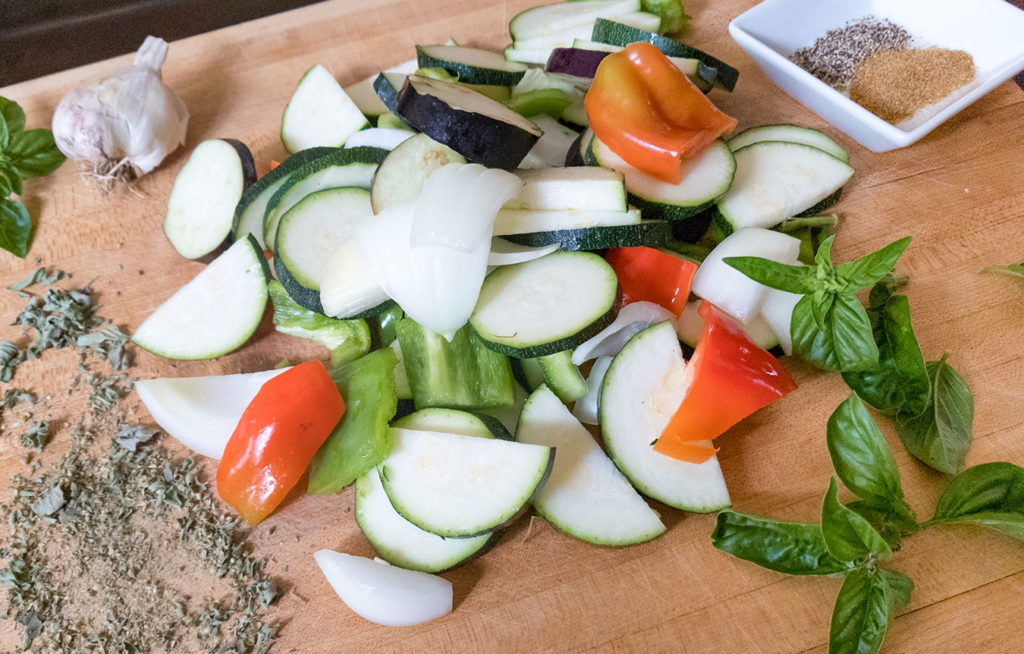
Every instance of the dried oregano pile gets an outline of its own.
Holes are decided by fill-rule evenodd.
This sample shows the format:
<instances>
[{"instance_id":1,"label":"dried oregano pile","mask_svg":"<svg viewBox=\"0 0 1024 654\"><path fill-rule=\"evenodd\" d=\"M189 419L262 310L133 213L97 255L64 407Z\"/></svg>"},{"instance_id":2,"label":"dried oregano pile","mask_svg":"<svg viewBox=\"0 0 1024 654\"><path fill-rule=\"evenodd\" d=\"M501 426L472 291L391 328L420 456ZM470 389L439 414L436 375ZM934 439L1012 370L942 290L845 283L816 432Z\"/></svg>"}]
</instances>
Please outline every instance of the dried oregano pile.
<instances>
[{"instance_id":1,"label":"dried oregano pile","mask_svg":"<svg viewBox=\"0 0 1024 654\"><path fill-rule=\"evenodd\" d=\"M265 561L253 558L237 519L223 513L192 458L179 459L158 444L156 429L133 423L120 399L131 389L131 380L121 372L132 362L125 334L96 315L89 287L76 290L49 288L39 297L24 290L38 283L52 285L66 275L41 269L11 289L30 299L14 324L26 327L27 345L0 341L0 380L11 382L17 365L54 348L73 348L79 355L78 370L69 392L83 408L67 427L58 416L46 416L47 402L29 391L12 387L3 391L3 448L25 447L26 472L11 479L12 503L1 508L10 530L1 552L0 580L7 590L3 617L17 622L23 637L22 648L45 652L140 652L163 651L268 652L279 627L264 620L265 609L278 598L278 586L264 571ZM70 442L67 453L43 466L38 456L48 442L66 436ZM101 366L114 372L104 375L95 371Z\"/></svg>"}]
</instances>

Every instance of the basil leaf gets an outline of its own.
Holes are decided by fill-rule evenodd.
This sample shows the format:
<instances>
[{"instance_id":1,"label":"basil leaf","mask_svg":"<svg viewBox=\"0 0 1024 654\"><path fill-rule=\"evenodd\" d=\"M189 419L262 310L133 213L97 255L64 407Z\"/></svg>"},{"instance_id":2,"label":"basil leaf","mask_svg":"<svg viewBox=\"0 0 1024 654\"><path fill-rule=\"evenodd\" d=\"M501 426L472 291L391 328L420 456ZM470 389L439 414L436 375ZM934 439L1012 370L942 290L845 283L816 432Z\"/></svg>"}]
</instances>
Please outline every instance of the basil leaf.
<instances>
[{"instance_id":1,"label":"basil leaf","mask_svg":"<svg viewBox=\"0 0 1024 654\"><path fill-rule=\"evenodd\" d=\"M14 254L19 257L24 258L27 254L32 229L31 220L27 210L22 203L5 198L0 198L0 247Z\"/></svg>"},{"instance_id":2,"label":"basil leaf","mask_svg":"<svg viewBox=\"0 0 1024 654\"><path fill-rule=\"evenodd\" d=\"M25 114L21 107L15 102L5 97L0 97L0 117L2 117L7 129L12 133L23 130L25 125Z\"/></svg>"},{"instance_id":3,"label":"basil leaf","mask_svg":"<svg viewBox=\"0 0 1024 654\"><path fill-rule=\"evenodd\" d=\"M810 308L816 325L819 330L823 330L827 329L827 324L828 316L834 305L836 296L834 292L821 290L811 296Z\"/></svg>"},{"instance_id":4,"label":"basil leaf","mask_svg":"<svg viewBox=\"0 0 1024 654\"><path fill-rule=\"evenodd\" d=\"M11 160L15 168L23 179L45 176L57 169L64 161L65 157L57 148L51 131L47 129L34 129L16 133L11 136L9 145L6 150L6 154Z\"/></svg>"},{"instance_id":5,"label":"basil leaf","mask_svg":"<svg viewBox=\"0 0 1024 654\"><path fill-rule=\"evenodd\" d=\"M900 549L902 538L921 532L921 527L916 521L916 516L909 505L904 512L894 511L892 507L887 505L878 505L866 500L859 500L846 504L846 508L855 512L866 520L882 537L894 552Z\"/></svg>"},{"instance_id":6,"label":"basil leaf","mask_svg":"<svg viewBox=\"0 0 1024 654\"><path fill-rule=\"evenodd\" d=\"M893 269L902 254L910 244L911 237L907 236L890 244L877 251L836 267L836 275L846 282L848 292L854 292L873 285L879 281Z\"/></svg>"},{"instance_id":7,"label":"basil leaf","mask_svg":"<svg viewBox=\"0 0 1024 654\"><path fill-rule=\"evenodd\" d=\"M9 161L0 161L0 176L3 180L2 187L5 191L4 196L12 194L21 195L22 191L22 179L18 172Z\"/></svg>"},{"instance_id":8,"label":"basil leaf","mask_svg":"<svg viewBox=\"0 0 1024 654\"><path fill-rule=\"evenodd\" d=\"M10 134L8 125L6 121L6 117L0 112L0 151L5 150L8 146Z\"/></svg>"},{"instance_id":9,"label":"basil leaf","mask_svg":"<svg viewBox=\"0 0 1024 654\"><path fill-rule=\"evenodd\" d=\"M829 634L829 654L873 654L879 651L889 624L891 615L888 585L882 573L859 568L852 571L846 576L838 594L831 619Z\"/></svg>"},{"instance_id":10,"label":"basil leaf","mask_svg":"<svg viewBox=\"0 0 1024 654\"><path fill-rule=\"evenodd\" d=\"M878 366L874 369L843 373L843 379L852 390L873 408L883 412L903 411L910 415L917 415L926 408L930 391L930 381L925 362L911 323L909 304L905 296L893 294L883 282L873 288L867 314L872 327L873 337L879 352Z\"/></svg>"},{"instance_id":11,"label":"basil leaf","mask_svg":"<svg viewBox=\"0 0 1024 654\"><path fill-rule=\"evenodd\" d=\"M758 257L725 257L723 262L739 271L755 281L775 289L800 294L806 294L813 293L821 287L821 282L817 279L814 267L789 265Z\"/></svg>"},{"instance_id":12,"label":"basil leaf","mask_svg":"<svg viewBox=\"0 0 1024 654\"><path fill-rule=\"evenodd\" d=\"M827 575L845 571L848 566L830 554L819 526L813 523L798 523L786 522L742 514L731 511L723 511L718 514L712 537L714 547L739 558L778 572L795 575Z\"/></svg>"},{"instance_id":13,"label":"basil leaf","mask_svg":"<svg viewBox=\"0 0 1024 654\"><path fill-rule=\"evenodd\" d=\"M945 354L939 362L927 362L927 368L931 381L931 392L926 409L916 416L900 411L896 418L897 432L908 451L915 457L932 468L952 474L957 472L963 465L972 440L971 434L974 408L973 396L965 380L947 363Z\"/></svg>"},{"instance_id":14,"label":"basil leaf","mask_svg":"<svg viewBox=\"0 0 1024 654\"><path fill-rule=\"evenodd\" d=\"M831 235L824 240L819 246L814 258L815 263L827 270L833 270L834 268L831 261L831 247L835 237Z\"/></svg>"},{"instance_id":15,"label":"basil leaf","mask_svg":"<svg viewBox=\"0 0 1024 654\"><path fill-rule=\"evenodd\" d=\"M983 268L981 272L986 273L999 273L1011 275L1019 277L1024 277L1024 263L1019 264L1014 264L1003 266L994 266Z\"/></svg>"},{"instance_id":16,"label":"basil leaf","mask_svg":"<svg viewBox=\"0 0 1024 654\"><path fill-rule=\"evenodd\" d=\"M1020 540L1024 540L1024 469L1005 461L978 465L967 469L953 477L939 499L932 523L971 523L995 529Z\"/></svg>"},{"instance_id":17,"label":"basil leaf","mask_svg":"<svg viewBox=\"0 0 1024 654\"><path fill-rule=\"evenodd\" d=\"M889 559L892 554L890 547L878 532L861 516L843 506L838 499L838 488L834 477L832 477L822 505L821 529L827 549L836 558L842 561L859 563L871 554L881 559Z\"/></svg>"},{"instance_id":18,"label":"basil leaf","mask_svg":"<svg viewBox=\"0 0 1024 654\"><path fill-rule=\"evenodd\" d=\"M807 361L826 370L854 371L877 367L878 351L872 334L870 322L862 305L854 295L833 294L833 302L825 311L821 327L813 314L817 299L809 295L802 298L794 308L791 326L791 334L794 352Z\"/></svg>"},{"instance_id":19,"label":"basil leaf","mask_svg":"<svg viewBox=\"0 0 1024 654\"><path fill-rule=\"evenodd\" d=\"M897 571L884 568L878 568L877 572L883 576L886 586L890 618L897 612L909 605L914 587L914 583L911 578Z\"/></svg>"},{"instance_id":20,"label":"basil leaf","mask_svg":"<svg viewBox=\"0 0 1024 654\"><path fill-rule=\"evenodd\" d=\"M826 440L833 466L838 476L845 486L870 505L914 522L914 512L904 499L898 470L890 447L876 424L859 398L852 393L832 414L828 420Z\"/></svg>"}]
</instances>

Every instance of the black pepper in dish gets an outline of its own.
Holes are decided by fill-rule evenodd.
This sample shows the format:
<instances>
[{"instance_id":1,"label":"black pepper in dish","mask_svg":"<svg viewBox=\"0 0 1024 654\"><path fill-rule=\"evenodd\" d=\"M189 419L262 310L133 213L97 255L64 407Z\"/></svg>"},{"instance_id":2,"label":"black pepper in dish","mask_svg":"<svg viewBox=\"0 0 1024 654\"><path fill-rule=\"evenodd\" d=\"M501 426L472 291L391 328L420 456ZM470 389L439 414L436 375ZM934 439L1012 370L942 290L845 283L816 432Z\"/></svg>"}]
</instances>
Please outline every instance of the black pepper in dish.
<instances>
[{"instance_id":1,"label":"black pepper in dish","mask_svg":"<svg viewBox=\"0 0 1024 654\"><path fill-rule=\"evenodd\" d=\"M835 29L829 30L811 45L797 50L790 56L790 60L831 86L842 91L846 91L860 62L873 53L884 50L904 50L912 40L910 34L902 27L887 20L867 16Z\"/></svg>"}]
</instances>

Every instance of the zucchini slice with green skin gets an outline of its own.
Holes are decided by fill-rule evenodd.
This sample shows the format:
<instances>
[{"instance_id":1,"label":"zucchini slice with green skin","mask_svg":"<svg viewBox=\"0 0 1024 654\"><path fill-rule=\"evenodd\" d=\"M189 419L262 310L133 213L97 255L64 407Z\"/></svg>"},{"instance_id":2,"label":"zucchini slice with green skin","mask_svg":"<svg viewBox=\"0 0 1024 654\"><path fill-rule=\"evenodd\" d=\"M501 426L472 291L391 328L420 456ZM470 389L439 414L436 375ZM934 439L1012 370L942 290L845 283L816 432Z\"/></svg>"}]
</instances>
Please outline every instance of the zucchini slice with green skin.
<instances>
[{"instance_id":1,"label":"zucchini slice with green skin","mask_svg":"<svg viewBox=\"0 0 1024 654\"><path fill-rule=\"evenodd\" d=\"M613 18L599 18L595 21L591 39L595 41L624 47L634 42L646 42L652 44L667 56L696 59L716 70L715 85L727 91L733 91L738 78L738 71L724 62L699 49L684 44L671 38L649 31L616 22Z\"/></svg>"},{"instance_id":2,"label":"zucchini slice with green skin","mask_svg":"<svg viewBox=\"0 0 1024 654\"><path fill-rule=\"evenodd\" d=\"M306 196L285 213L280 220L276 240L277 251L276 257L282 260L297 281L308 288L319 291L324 266L329 257L344 243L351 239L355 231L361 223L373 218L369 191L356 187L340 187L320 190Z\"/></svg>"},{"instance_id":3,"label":"zucchini slice with green skin","mask_svg":"<svg viewBox=\"0 0 1024 654\"><path fill-rule=\"evenodd\" d=\"M564 230L576 230L604 226L635 225L641 223L641 212L634 207L623 210L576 210L570 209L554 210L512 209L502 208L496 213L493 236L509 237L515 235Z\"/></svg>"},{"instance_id":4,"label":"zucchini slice with green skin","mask_svg":"<svg viewBox=\"0 0 1024 654\"><path fill-rule=\"evenodd\" d=\"M554 449L544 446L438 432L393 428L391 434L393 446L390 455L378 468L382 484L392 505L399 514L420 528L446 538L465 538L479 535L499 527L517 517L548 478L554 459Z\"/></svg>"},{"instance_id":5,"label":"zucchini slice with green skin","mask_svg":"<svg viewBox=\"0 0 1024 654\"><path fill-rule=\"evenodd\" d=\"M664 182L632 166L616 154L588 130L581 142L585 162L619 171L623 174L630 201L640 208L646 219L685 220L695 216L709 208L731 188L737 167L734 155L725 142L719 139L714 142L702 153L684 164L683 180L678 184Z\"/></svg>"},{"instance_id":6,"label":"zucchini slice with green skin","mask_svg":"<svg viewBox=\"0 0 1024 654\"><path fill-rule=\"evenodd\" d=\"M353 134L369 125L365 116L327 69L318 64L309 69L299 81L296 90L284 111L280 133L282 142L289 152L296 152L315 146L340 147Z\"/></svg>"},{"instance_id":7,"label":"zucchini slice with green skin","mask_svg":"<svg viewBox=\"0 0 1024 654\"><path fill-rule=\"evenodd\" d=\"M521 170L516 173L523 182L518 195L503 206L507 209L623 211L627 209L626 194L622 174L612 170L582 166L578 167L545 168L530 170Z\"/></svg>"},{"instance_id":8,"label":"zucchini slice with green skin","mask_svg":"<svg viewBox=\"0 0 1024 654\"><path fill-rule=\"evenodd\" d=\"M445 538L423 530L405 519L393 508L381 482L378 470L374 467L355 481L355 517L358 525L380 557L393 565L408 569L432 573L440 572L457 566L485 548L494 535L492 531L470 538Z\"/></svg>"},{"instance_id":9,"label":"zucchini slice with green skin","mask_svg":"<svg viewBox=\"0 0 1024 654\"><path fill-rule=\"evenodd\" d=\"M132 336L132 341L144 349L166 358L182 360L212 359L241 347L255 331L261 321L268 300L267 281L270 277L266 260L258 243L252 237L237 241L147 317Z\"/></svg>"},{"instance_id":10,"label":"zucchini slice with green skin","mask_svg":"<svg viewBox=\"0 0 1024 654\"><path fill-rule=\"evenodd\" d=\"M727 139L727 143L730 149L734 151L751 144L764 141L780 141L803 144L818 148L827 152L843 161L848 161L848 153L838 143L821 131L792 124L775 124L755 127L744 130Z\"/></svg>"},{"instance_id":11,"label":"zucchini slice with green skin","mask_svg":"<svg viewBox=\"0 0 1024 654\"><path fill-rule=\"evenodd\" d=\"M189 259L198 259L214 252L229 240L234 220L234 212L246 188L256 181L256 170L252 155L247 146L234 139L208 139L197 145L176 177L169 198L163 228L166 236L178 253Z\"/></svg>"},{"instance_id":12,"label":"zucchini slice with green skin","mask_svg":"<svg viewBox=\"0 0 1024 654\"><path fill-rule=\"evenodd\" d=\"M279 256L274 256L272 261L275 275L289 297L301 307L318 314L328 315L321 304L319 291L306 286L298 280ZM355 316L343 316L347 318Z\"/></svg>"},{"instance_id":13,"label":"zucchini slice with green skin","mask_svg":"<svg viewBox=\"0 0 1024 654\"><path fill-rule=\"evenodd\" d=\"M588 227L541 232L507 235L501 237L507 240L525 246L538 247L558 243L562 250L570 251L587 250L600 250L617 247L650 246L661 246L672 236L672 225L677 223L659 220L643 220L635 224Z\"/></svg>"},{"instance_id":14,"label":"zucchini slice with green skin","mask_svg":"<svg viewBox=\"0 0 1024 654\"><path fill-rule=\"evenodd\" d=\"M516 441L552 447L557 453L550 478L533 501L533 505L544 518L569 535L594 544L609 546L624 546L648 541L666 532L665 526L595 441L591 435L551 390L542 385L526 401L517 429Z\"/></svg>"},{"instance_id":15,"label":"zucchini slice with green skin","mask_svg":"<svg viewBox=\"0 0 1024 654\"><path fill-rule=\"evenodd\" d=\"M512 170L517 167L542 134L541 130L528 120L502 104L466 86L413 75L407 79L398 97L396 112L414 127L439 142L443 143L470 160L488 167Z\"/></svg>"},{"instance_id":16,"label":"zucchini slice with green skin","mask_svg":"<svg viewBox=\"0 0 1024 654\"><path fill-rule=\"evenodd\" d=\"M291 155L279 165L261 177L244 191L235 209L232 231L234 240L243 240L251 233L257 240L261 247L265 247L263 236L263 219L268 201L291 174L309 162L334 152L335 148L318 147L304 150Z\"/></svg>"},{"instance_id":17,"label":"zucchini slice with green skin","mask_svg":"<svg viewBox=\"0 0 1024 654\"><path fill-rule=\"evenodd\" d=\"M557 397L562 402L567 403L575 401L586 395L588 390L587 384L579 369L572 361L572 351L568 350L540 357L536 359L543 373L546 385Z\"/></svg>"},{"instance_id":18,"label":"zucchini slice with green skin","mask_svg":"<svg viewBox=\"0 0 1024 654\"><path fill-rule=\"evenodd\" d=\"M348 149L337 148L327 155L308 162L298 169L293 171L269 199L263 217L264 242L270 250L275 250L278 222L285 212L309 194L326 188L355 187L370 189L373 176L380 164L388 154L387 150L370 147L356 147Z\"/></svg>"},{"instance_id":19,"label":"zucchini slice with green skin","mask_svg":"<svg viewBox=\"0 0 1024 654\"><path fill-rule=\"evenodd\" d=\"M685 462L654 452L652 444L661 434L686 392L685 364L672 322L664 322L645 329L634 336L613 360L602 382L600 409L601 432L608 454L637 490L672 507L695 512L711 512L730 506L729 494L716 456L701 464Z\"/></svg>"},{"instance_id":20,"label":"zucchini slice with green skin","mask_svg":"<svg viewBox=\"0 0 1024 654\"><path fill-rule=\"evenodd\" d=\"M438 407L428 407L414 412L398 419L393 422L393 427L458 434L483 438L501 438L505 440L514 440L500 422L490 416L482 415L462 410ZM498 429L497 434L494 429L495 425Z\"/></svg>"},{"instance_id":21,"label":"zucchini slice with green skin","mask_svg":"<svg viewBox=\"0 0 1024 654\"><path fill-rule=\"evenodd\" d=\"M390 151L416 134L411 130L380 127L374 127L356 132L346 143L345 148L362 147L372 147Z\"/></svg>"},{"instance_id":22,"label":"zucchini slice with green skin","mask_svg":"<svg viewBox=\"0 0 1024 654\"><path fill-rule=\"evenodd\" d=\"M778 141L762 141L737 149L734 153L736 160L736 174L733 184L727 193L718 199L716 221L726 234L747 227L769 228L804 211L820 212L820 203L838 191L854 173L854 169L845 162L818 148L802 144Z\"/></svg>"},{"instance_id":23,"label":"zucchini slice with green skin","mask_svg":"<svg viewBox=\"0 0 1024 654\"><path fill-rule=\"evenodd\" d=\"M592 253L559 251L528 262L500 267L487 276L482 286L477 304L470 319L471 326L488 347L500 353L519 358L531 358L573 349L609 324L617 313L620 297L617 278L613 269L598 255Z\"/></svg>"},{"instance_id":24,"label":"zucchini slice with green skin","mask_svg":"<svg viewBox=\"0 0 1024 654\"><path fill-rule=\"evenodd\" d=\"M523 11L513 17L509 24L509 32L514 41L519 41L569 30L582 25L592 24L598 17L612 17L641 11L641 0L584 0L570 3L559 3L535 7Z\"/></svg>"},{"instance_id":25,"label":"zucchini slice with green skin","mask_svg":"<svg viewBox=\"0 0 1024 654\"><path fill-rule=\"evenodd\" d=\"M414 201L419 197L428 176L439 167L451 163L466 163L465 158L447 146L434 140L428 135L421 133L408 139L392 150L383 161L374 175L371 192L371 198L374 213L379 213L390 206Z\"/></svg>"},{"instance_id":26,"label":"zucchini slice with green skin","mask_svg":"<svg viewBox=\"0 0 1024 654\"><path fill-rule=\"evenodd\" d=\"M440 68L457 78L460 83L502 86L513 86L520 80L527 69L525 64L507 61L503 55L492 51L461 46L447 45L416 45L417 59L420 68Z\"/></svg>"}]
</instances>

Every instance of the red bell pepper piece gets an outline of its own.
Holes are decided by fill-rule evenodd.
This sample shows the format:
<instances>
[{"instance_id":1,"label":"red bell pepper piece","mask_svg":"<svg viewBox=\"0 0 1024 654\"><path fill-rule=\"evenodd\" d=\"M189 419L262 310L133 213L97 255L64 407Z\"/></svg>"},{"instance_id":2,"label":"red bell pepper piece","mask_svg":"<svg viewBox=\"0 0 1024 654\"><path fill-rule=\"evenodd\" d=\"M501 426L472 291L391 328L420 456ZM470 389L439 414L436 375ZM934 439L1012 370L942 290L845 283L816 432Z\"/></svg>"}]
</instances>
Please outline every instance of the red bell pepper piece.
<instances>
[{"instance_id":1,"label":"red bell pepper piece","mask_svg":"<svg viewBox=\"0 0 1024 654\"><path fill-rule=\"evenodd\" d=\"M606 260L616 272L622 292L622 304L641 301L648 301L666 308L678 317L685 307L690 291L691 283L697 270L696 264L651 247L639 246L609 249L606 255Z\"/></svg>"},{"instance_id":2,"label":"red bell pepper piece","mask_svg":"<svg viewBox=\"0 0 1024 654\"><path fill-rule=\"evenodd\" d=\"M255 525L272 512L301 478L314 455L344 414L346 408L343 398L320 361L307 361L280 374L265 383L245 410L227 444L217 471L217 488L221 497L236 510L247 523Z\"/></svg>"},{"instance_id":3,"label":"red bell pepper piece","mask_svg":"<svg viewBox=\"0 0 1024 654\"><path fill-rule=\"evenodd\" d=\"M753 343L739 326L707 301L700 303L699 312L705 323L687 372L690 382L683 400L654 446L655 451L678 459L699 463L709 459L715 450L693 441L703 441L715 438L746 417L797 388L795 383L771 354ZM694 444L704 449L694 450Z\"/></svg>"},{"instance_id":4,"label":"red bell pepper piece","mask_svg":"<svg viewBox=\"0 0 1024 654\"><path fill-rule=\"evenodd\" d=\"M699 154L724 133L732 131L738 122L721 111L656 47L648 43L637 42L604 58L599 65L592 84L585 98L585 107L591 129L600 140L629 164L666 182L679 183L683 176L683 161Z\"/></svg>"}]
</instances>

